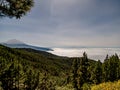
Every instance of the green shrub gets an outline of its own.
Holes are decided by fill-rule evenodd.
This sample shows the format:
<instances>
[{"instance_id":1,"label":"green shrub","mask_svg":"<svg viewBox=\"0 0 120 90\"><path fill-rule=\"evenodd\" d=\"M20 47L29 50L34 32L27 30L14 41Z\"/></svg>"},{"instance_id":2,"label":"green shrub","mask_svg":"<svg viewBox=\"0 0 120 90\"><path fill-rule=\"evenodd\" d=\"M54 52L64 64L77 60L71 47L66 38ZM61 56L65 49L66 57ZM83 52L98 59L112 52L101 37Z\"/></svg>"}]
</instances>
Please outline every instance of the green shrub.
<instances>
[{"instance_id":1,"label":"green shrub","mask_svg":"<svg viewBox=\"0 0 120 90\"><path fill-rule=\"evenodd\" d=\"M86 83L84 85L83 83L82 89L85 90L91 90L91 88L90 84Z\"/></svg>"}]
</instances>

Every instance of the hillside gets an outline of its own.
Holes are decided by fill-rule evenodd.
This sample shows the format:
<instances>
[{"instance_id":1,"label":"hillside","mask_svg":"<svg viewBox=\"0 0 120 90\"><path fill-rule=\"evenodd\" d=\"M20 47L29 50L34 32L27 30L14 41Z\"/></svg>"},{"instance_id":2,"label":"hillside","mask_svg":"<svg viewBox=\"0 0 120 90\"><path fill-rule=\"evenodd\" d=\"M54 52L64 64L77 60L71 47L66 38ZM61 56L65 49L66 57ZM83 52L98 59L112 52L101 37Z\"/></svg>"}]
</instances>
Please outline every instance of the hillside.
<instances>
[{"instance_id":1,"label":"hillside","mask_svg":"<svg viewBox=\"0 0 120 90\"><path fill-rule=\"evenodd\" d=\"M0 45L0 58L4 58L8 60L9 59L15 59L15 58L19 59L20 62L28 63L29 64L36 69L40 69L38 70L42 71L46 70L53 75L58 74L61 72L64 72L65 70L69 70L70 66L72 62L73 61L68 60L70 59L66 57L61 57L48 53L49 52L39 51L35 50L26 48L22 49L14 49L6 47L7 46Z\"/></svg>"},{"instance_id":2,"label":"hillside","mask_svg":"<svg viewBox=\"0 0 120 90\"><path fill-rule=\"evenodd\" d=\"M4 90L19 90L17 89L24 90L48 90L44 88L52 88L49 90L54 90L56 85L62 85L65 83L67 76L66 72L67 73L69 72L71 67L72 61L71 59L67 57L63 57L57 56L47 52L35 50L27 48L11 48L1 45L0 46L0 84L1 82L0 87L1 85L0 90L1 90L1 87ZM37 88L39 89L36 89Z\"/></svg>"},{"instance_id":3,"label":"hillside","mask_svg":"<svg viewBox=\"0 0 120 90\"><path fill-rule=\"evenodd\" d=\"M15 88L22 90L60 90L58 89L64 90L64 89L61 89L62 87L66 89L65 90L68 90L73 89L72 81L73 83L74 79L73 81L73 75L76 79L75 80L77 80L79 73L79 72L81 65L84 71L85 69L84 73L93 71L94 66L95 68L96 61L88 59L86 53L83 54L83 57L73 57L71 58L67 57L63 57L59 56L43 51L36 50L28 48L11 48L1 45L0 46L0 78L1 88L4 90L16 90ZM86 75L85 79L87 77ZM47 88L52 88L50 89ZM85 63L84 61L85 59ZM83 66L84 65L86 66ZM87 69L88 68L90 69Z\"/></svg>"}]
</instances>

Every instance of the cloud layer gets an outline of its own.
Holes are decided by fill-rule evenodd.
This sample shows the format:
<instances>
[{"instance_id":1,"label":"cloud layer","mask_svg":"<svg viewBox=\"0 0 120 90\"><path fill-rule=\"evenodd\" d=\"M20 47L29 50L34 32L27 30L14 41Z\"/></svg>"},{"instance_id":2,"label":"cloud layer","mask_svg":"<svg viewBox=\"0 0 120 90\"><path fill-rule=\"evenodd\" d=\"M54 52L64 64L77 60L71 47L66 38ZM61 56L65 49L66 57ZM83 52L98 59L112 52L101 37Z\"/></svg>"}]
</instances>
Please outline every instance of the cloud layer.
<instances>
[{"instance_id":1,"label":"cloud layer","mask_svg":"<svg viewBox=\"0 0 120 90\"><path fill-rule=\"evenodd\" d=\"M120 1L118 0L101 0L103 1L95 0L35 0L35 6L29 14L21 19L22 20L9 19L7 18L1 19L0 24L0 41L3 41L14 38L34 45L45 46L54 47L75 46L120 46L119 38L120 38L119 34L120 32L120 12L119 10L120 6Z\"/></svg>"}]
</instances>

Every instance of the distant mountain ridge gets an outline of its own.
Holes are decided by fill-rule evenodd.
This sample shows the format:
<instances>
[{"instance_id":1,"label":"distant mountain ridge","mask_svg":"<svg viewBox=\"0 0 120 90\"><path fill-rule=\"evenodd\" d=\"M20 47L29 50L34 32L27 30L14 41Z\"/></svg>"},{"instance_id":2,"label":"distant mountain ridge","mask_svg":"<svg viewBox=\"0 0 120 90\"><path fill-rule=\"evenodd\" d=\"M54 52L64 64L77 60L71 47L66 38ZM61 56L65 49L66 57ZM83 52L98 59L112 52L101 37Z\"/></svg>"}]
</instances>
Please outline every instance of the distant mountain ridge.
<instances>
[{"instance_id":1,"label":"distant mountain ridge","mask_svg":"<svg viewBox=\"0 0 120 90\"><path fill-rule=\"evenodd\" d=\"M25 43L19 40L15 39L10 39L12 40L8 40L8 41L4 43L9 44L25 44Z\"/></svg>"},{"instance_id":2,"label":"distant mountain ridge","mask_svg":"<svg viewBox=\"0 0 120 90\"><path fill-rule=\"evenodd\" d=\"M41 51L54 51L50 48L45 47L41 47L29 45L21 41L14 39L10 40L6 41L8 42L1 43L1 44L11 48L29 48Z\"/></svg>"}]
</instances>

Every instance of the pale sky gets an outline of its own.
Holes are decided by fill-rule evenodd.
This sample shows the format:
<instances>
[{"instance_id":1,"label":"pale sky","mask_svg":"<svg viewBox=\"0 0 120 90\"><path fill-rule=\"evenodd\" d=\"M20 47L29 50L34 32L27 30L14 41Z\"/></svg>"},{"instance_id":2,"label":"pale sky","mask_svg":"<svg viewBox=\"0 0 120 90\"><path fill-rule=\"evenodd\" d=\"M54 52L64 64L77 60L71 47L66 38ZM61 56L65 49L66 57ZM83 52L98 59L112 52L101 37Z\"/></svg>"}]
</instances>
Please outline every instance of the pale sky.
<instances>
[{"instance_id":1,"label":"pale sky","mask_svg":"<svg viewBox=\"0 0 120 90\"><path fill-rule=\"evenodd\" d=\"M87 46L104 47L102 46L109 47L119 47L120 45L120 0L35 0L35 5L30 12L19 20L14 18L13 19L5 18L0 19L0 42L4 42L11 39L17 39L24 42L32 45L50 47L72 47Z\"/></svg>"}]
</instances>

